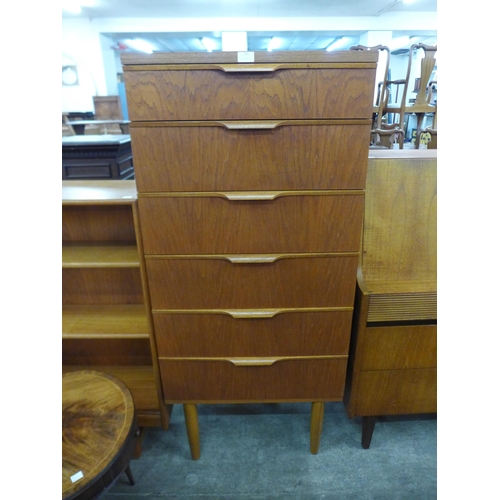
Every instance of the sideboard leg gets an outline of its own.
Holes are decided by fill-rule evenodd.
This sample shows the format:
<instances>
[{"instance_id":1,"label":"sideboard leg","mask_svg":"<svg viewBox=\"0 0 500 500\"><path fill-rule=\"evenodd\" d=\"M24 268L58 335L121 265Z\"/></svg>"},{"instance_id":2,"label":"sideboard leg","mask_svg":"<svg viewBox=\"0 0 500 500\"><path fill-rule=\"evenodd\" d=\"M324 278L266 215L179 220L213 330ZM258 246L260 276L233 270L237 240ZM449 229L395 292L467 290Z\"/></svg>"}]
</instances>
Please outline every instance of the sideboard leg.
<instances>
[{"instance_id":1,"label":"sideboard leg","mask_svg":"<svg viewBox=\"0 0 500 500\"><path fill-rule=\"evenodd\" d=\"M324 402L313 402L311 409L310 432L310 452L313 454L317 454L319 450L323 420L324 412Z\"/></svg>"},{"instance_id":2,"label":"sideboard leg","mask_svg":"<svg viewBox=\"0 0 500 500\"><path fill-rule=\"evenodd\" d=\"M197 409L196 404L183 404L184 413L185 417L186 427L191 454L193 460L198 460L200 457L199 432Z\"/></svg>"},{"instance_id":3,"label":"sideboard leg","mask_svg":"<svg viewBox=\"0 0 500 500\"><path fill-rule=\"evenodd\" d=\"M366 416L362 418L362 447L365 449L369 449L376 421L376 416Z\"/></svg>"}]
</instances>

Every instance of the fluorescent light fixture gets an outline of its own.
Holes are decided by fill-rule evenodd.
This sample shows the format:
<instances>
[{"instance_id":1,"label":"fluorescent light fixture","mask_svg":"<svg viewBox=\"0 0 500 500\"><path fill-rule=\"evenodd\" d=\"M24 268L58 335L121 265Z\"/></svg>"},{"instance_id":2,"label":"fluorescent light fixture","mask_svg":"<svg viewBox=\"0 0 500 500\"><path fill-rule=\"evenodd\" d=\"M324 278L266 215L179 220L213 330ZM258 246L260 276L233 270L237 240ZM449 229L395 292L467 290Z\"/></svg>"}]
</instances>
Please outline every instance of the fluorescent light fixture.
<instances>
[{"instance_id":1,"label":"fluorescent light fixture","mask_svg":"<svg viewBox=\"0 0 500 500\"><path fill-rule=\"evenodd\" d=\"M342 48L347 43L348 39L349 38L344 37L340 37L340 38L335 39L331 44L327 46L325 50L328 51L336 50Z\"/></svg>"},{"instance_id":2,"label":"fluorescent light fixture","mask_svg":"<svg viewBox=\"0 0 500 500\"><path fill-rule=\"evenodd\" d=\"M150 54L153 53L154 47L148 42L144 40L140 39L129 39L124 42L127 46L128 46L138 51Z\"/></svg>"},{"instance_id":3,"label":"fluorescent light fixture","mask_svg":"<svg viewBox=\"0 0 500 500\"><path fill-rule=\"evenodd\" d=\"M405 4L408 4L413 3L414 0L403 0L404 5Z\"/></svg>"},{"instance_id":4,"label":"fluorescent light fixture","mask_svg":"<svg viewBox=\"0 0 500 500\"><path fill-rule=\"evenodd\" d=\"M402 37L397 37L392 39L388 44L389 47L391 51L393 51L407 46L411 44L410 38L407 36L400 36Z\"/></svg>"},{"instance_id":5,"label":"fluorescent light fixture","mask_svg":"<svg viewBox=\"0 0 500 500\"><path fill-rule=\"evenodd\" d=\"M248 51L247 36L247 32L222 32L222 51Z\"/></svg>"},{"instance_id":6,"label":"fluorescent light fixture","mask_svg":"<svg viewBox=\"0 0 500 500\"><path fill-rule=\"evenodd\" d=\"M217 48L215 41L213 39L205 37L203 37L202 39L201 37L201 42L205 48L208 52L211 52Z\"/></svg>"},{"instance_id":7,"label":"fluorescent light fixture","mask_svg":"<svg viewBox=\"0 0 500 500\"><path fill-rule=\"evenodd\" d=\"M80 14L82 11L82 7L93 7L95 4L95 0L62 0L62 9L68 12L76 14Z\"/></svg>"},{"instance_id":8,"label":"fluorescent light fixture","mask_svg":"<svg viewBox=\"0 0 500 500\"><path fill-rule=\"evenodd\" d=\"M70 0L64 0L62 4L62 9L68 12L75 14L80 14L82 11L81 6L78 1Z\"/></svg>"},{"instance_id":9,"label":"fluorescent light fixture","mask_svg":"<svg viewBox=\"0 0 500 500\"><path fill-rule=\"evenodd\" d=\"M267 50L270 52L275 49L279 48L281 44L281 40L280 39L276 37L272 37L268 45L268 46Z\"/></svg>"}]
</instances>

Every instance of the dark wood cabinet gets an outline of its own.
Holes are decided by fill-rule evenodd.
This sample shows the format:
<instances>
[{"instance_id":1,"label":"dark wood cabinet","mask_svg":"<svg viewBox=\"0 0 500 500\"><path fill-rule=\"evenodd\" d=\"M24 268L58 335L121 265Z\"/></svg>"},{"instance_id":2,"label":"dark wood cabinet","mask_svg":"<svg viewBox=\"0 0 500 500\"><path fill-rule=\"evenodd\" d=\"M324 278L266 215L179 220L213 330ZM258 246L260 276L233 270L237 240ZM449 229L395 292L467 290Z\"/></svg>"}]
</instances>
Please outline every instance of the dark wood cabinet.
<instances>
[{"instance_id":1,"label":"dark wood cabinet","mask_svg":"<svg viewBox=\"0 0 500 500\"><path fill-rule=\"evenodd\" d=\"M76 135L62 137L62 180L107 180L111 179L126 180L134 179L134 172L130 136L126 135Z\"/></svg>"}]
</instances>

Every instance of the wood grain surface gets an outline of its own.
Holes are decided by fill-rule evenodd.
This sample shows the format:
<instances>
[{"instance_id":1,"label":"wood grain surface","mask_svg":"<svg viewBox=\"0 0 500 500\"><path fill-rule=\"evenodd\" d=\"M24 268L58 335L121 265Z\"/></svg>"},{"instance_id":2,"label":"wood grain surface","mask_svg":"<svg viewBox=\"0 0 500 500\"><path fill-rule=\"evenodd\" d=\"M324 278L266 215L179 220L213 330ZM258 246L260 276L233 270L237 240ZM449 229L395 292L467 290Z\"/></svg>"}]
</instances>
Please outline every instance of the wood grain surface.
<instances>
[{"instance_id":1,"label":"wood grain surface","mask_svg":"<svg viewBox=\"0 0 500 500\"><path fill-rule=\"evenodd\" d=\"M257 127L266 125L266 121L248 122L239 129L228 128L220 122L154 122L154 126L147 126L143 123L130 129L134 147L134 161L138 190L142 192L198 191L337 189L365 189L367 159L364 144L369 141L370 125L354 121L317 121L285 121L275 128L263 129ZM234 122L225 122L233 127Z\"/></svg>"},{"instance_id":2,"label":"wood grain surface","mask_svg":"<svg viewBox=\"0 0 500 500\"><path fill-rule=\"evenodd\" d=\"M106 374L90 371L82 371L65 374L62 378L62 497L67 498L79 490L89 488L91 484L99 479L124 451L125 446L135 431L135 414L133 398L125 385L119 380ZM74 482L74 475L82 473L82 478ZM131 454L126 462L131 459Z\"/></svg>"},{"instance_id":3,"label":"wood grain surface","mask_svg":"<svg viewBox=\"0 0 500 500\"><path fill-rule=\"evenodd\" d=\"M145 254L251 254L291 252L358 252L360 247L363 206L363 193L356 194L294 195L279 197L273 200L232 201L219 196L139 198L139 209Z\"/></svg>"},{"instance_id":4,"label":"wood grain surface","mask_svg":"<svg viewBox=\"0 0 500 500\"><path fill-rule=\"evenodd\" d=\"M132 121L174 120L317 119L354 118L365 118L371 116L373 92L373 69L283 69L268 73L228 73L218 70L124 71L129 116Z\"/></svg>"}]
</instances>

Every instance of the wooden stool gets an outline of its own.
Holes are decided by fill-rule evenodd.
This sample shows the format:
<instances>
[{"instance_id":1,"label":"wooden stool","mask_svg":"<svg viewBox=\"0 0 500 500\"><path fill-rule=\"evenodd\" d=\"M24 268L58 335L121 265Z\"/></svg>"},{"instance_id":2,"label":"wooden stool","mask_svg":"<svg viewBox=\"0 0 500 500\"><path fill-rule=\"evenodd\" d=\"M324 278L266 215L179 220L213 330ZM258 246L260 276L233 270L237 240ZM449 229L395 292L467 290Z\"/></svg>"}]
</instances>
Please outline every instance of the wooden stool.
<instances>
[{"instance_id":1,"label":"wooden stool","mask_svg":"<svg viewBox=\"0 0 500 500\"><path fill-rule=\"evenodd\" d=\"M96 498L116 481L124 471L133 486L134 480L129 467L138 433L133 399L130 392L123 382L107 374L91 371L79 371L64 374L62 380L62 500L84 500Z\"/></svg>"}]
</instances>

